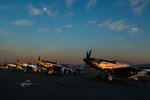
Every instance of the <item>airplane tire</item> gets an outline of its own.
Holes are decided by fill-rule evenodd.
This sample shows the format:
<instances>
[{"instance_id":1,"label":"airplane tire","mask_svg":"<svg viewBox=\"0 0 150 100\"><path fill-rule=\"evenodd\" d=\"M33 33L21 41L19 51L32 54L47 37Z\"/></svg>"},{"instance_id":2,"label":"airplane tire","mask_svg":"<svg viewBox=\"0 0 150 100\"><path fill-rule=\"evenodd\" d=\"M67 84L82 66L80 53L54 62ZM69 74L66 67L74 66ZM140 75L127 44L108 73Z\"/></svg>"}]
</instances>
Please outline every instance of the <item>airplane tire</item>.
<instances>
[{"instance_id":1,"label":"airplane tire","mask_svg":"<svg viewBox=\"0 0 150 100\"><path fill-rule=\"evenodd\" d=\"M12 71L12 68L9 68L9 71Z\"/></svg>"},{"instance_id":2,"label":"airplane tire","mask_svg":"<svg viewBox=\"0 0 150 100\"><path fill-rule=\"evenodd\" d=\"M24 68L24 72L26 73L27 72L27 68Z\"/></svg>"},{"instance_id":3,"label":"airplane tire","mask_svg":"<svg viewBox=\"0 0 150 100\"><path fill-rule=\"evenodd\" d=\"M29 66L27 66L24 68L24 72L28 72L32 70L33 69Z\"/></svg>"},{"instance_id":4,"label":"airplane tire","mask_svg":"<svg viewBox=\"0 0 150 100\"><path fill-rule=\"evenodd\" d=\"M29 70L28 65L25 69L24 67L24 71L25 73L29 72Z\"/></svg>"}]
</instances>

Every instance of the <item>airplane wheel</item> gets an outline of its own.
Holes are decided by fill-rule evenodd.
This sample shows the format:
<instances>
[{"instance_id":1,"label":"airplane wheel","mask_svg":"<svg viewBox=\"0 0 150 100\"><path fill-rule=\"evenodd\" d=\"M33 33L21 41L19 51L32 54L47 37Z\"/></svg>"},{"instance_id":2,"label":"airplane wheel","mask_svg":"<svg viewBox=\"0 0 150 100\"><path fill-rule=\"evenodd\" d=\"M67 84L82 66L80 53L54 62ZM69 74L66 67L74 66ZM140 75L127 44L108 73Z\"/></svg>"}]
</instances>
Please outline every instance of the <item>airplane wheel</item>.
<instances>
[{"instance_id":1,"label":"airplane wheel","mask_svg":"<svg viewBox=\"0 0 150 100\"><path fill-rule=\"evenodd\" d=\"M29 68L28 65L25 69L24 67L24 71L25 73L29 72Z\"/></svg>"},{"instance_id":2,"label":"airplane wheel","mask_svg":"<svg viewBox=\"0 0 150 100\"><path fill-rule=\"evenodd\" d=\"M28 66L26 66L24 70L26 72L32 71L32 67Z\"/></svg>"},{"instance_id":3,"label":"airplane wheel","mask_svg":"<svg viewBox=\"0 0 150 100\"><path fill-rule=\"evenodd\" d=\"M12 68L9 68L9 71L12 71Z\"/></svg>"},{"instance_id":4,"label":"airplane wheel","mask_svg":"<svg viewBox=\"0 0 150 100\"><path fill-rule=\"evenodd\" d=\"M27 68L24 68L24 72L26 73L27 72Z\"/></svg>"},{"instance_id":5,"label":"airplane wheel","mask_svg":"<svg viewBox=\"0 0 150 100\"><path fill-rule=\"evenodd\" d=\"M50 75L54 73L53 70L48 70L47 74Z\"/></svg>"}]
</instances>

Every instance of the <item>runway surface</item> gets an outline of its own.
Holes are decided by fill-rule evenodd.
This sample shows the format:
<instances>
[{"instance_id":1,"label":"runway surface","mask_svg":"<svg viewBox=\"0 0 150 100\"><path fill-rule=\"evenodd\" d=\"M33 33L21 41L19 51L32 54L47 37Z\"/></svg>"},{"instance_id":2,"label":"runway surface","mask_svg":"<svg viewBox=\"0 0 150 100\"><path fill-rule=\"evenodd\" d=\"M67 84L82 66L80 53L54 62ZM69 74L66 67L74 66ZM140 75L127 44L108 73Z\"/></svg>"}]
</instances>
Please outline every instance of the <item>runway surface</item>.
<instances>
[{"instance_id":1,"label":"runway surface","mask_svg":"<svg viewBox=\"0 0 150 100\"><path fill-rule=\"evenodd\" d=\"M150 100L150 81L147 81L145 85L140 81L134 81L128 80L116 81L112 83L108 83L101 80L96 80L96 75L98 71L91 70L93 71L87 71L83 74L73 75L46 75L43 73L31 73L15 72L11 72L1 69L0 70L0 100L68 100L66 99L73 100Z\"/></svg>"}]
</instances>

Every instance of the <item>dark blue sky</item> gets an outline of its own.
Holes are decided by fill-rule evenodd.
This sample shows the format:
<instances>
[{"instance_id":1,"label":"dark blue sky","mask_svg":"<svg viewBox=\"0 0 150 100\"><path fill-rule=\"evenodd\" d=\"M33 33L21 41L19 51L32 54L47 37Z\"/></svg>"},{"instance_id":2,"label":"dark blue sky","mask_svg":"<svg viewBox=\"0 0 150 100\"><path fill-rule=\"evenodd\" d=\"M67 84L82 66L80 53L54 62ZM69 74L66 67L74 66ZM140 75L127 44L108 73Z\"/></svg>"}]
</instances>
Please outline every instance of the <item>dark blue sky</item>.
<instances>
[{"instance_id":1,"label":"dark blue sky","mask_svg":"<svg viewBox=\"0 0 150 100\"><path fill-rule=\"evenodd\" d=\"M79 63L83 63L82 60L87 50L93 49L92 56L109 59L120 60L126 61L133 64L150 63L150 21L149 23L150 17L150 0L1 0L0 7L0 62L2 63L5 61L14 62L18 59L32 62L36 64L36 59L40 56L45 59L54 61L58 61L62 63L71 63L75 64Z\"/></svg>"}]
</instances>

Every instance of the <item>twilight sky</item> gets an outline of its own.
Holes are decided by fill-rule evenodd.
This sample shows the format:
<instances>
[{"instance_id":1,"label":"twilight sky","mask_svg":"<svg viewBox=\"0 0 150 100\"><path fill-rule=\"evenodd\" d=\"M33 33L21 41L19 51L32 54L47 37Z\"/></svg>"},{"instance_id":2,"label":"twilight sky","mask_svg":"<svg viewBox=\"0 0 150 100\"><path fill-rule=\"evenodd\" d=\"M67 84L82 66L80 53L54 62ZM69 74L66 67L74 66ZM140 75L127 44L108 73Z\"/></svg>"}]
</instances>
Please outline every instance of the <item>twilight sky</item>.
<instances>
[{"instance_id":1,"label":"twilight sky","mask_svg":"<svg viewBox=\"0 0 150 100\"><path fill-rule=\"evenodd\" d=\"M77 64L83 63L82 59L83 59L87 50L92 49L92 56L102 58L116 60L120 60L128 62L132 64L137 64L150 63L150 0L0 0L0 63L3 63L5 61L10 62L14 62L18 59L25 61L36 63L39 55L41 58L53 61L57 61L61 63L68 63Z\"/></svg>"}]
</instances>

